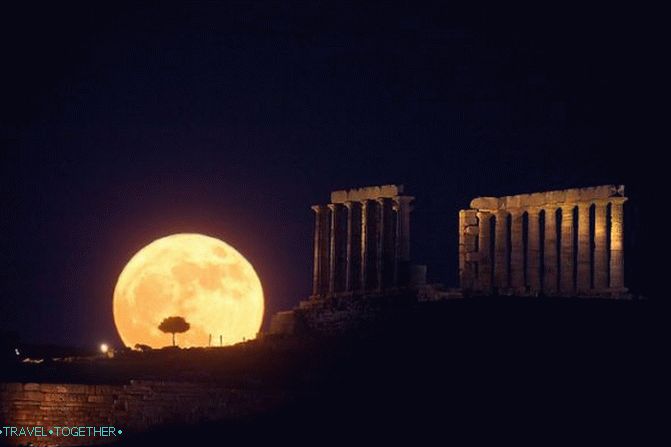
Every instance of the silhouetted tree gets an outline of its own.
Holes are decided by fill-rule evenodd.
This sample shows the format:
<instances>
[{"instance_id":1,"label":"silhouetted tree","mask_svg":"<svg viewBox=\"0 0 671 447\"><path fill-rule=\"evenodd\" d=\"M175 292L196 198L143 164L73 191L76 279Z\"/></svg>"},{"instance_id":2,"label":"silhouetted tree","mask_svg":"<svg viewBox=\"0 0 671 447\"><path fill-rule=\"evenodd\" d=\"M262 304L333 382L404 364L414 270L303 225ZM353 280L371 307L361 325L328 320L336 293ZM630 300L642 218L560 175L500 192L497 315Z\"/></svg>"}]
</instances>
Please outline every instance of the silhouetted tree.
<instances>
[{"instance_id":1,"label":"silhouetted tree","mask_svg":"<svg viewBox=\"0 0 671 447\"><path fill-rule=\"evenodd\" d=\"M175 333L184 333L190 329L190 324L186 322L185 318L178 316L172 316L166 318L162 321L158 327L163 332L172 334L172 343L175 347Z\"/></svg>"}]
</instances>

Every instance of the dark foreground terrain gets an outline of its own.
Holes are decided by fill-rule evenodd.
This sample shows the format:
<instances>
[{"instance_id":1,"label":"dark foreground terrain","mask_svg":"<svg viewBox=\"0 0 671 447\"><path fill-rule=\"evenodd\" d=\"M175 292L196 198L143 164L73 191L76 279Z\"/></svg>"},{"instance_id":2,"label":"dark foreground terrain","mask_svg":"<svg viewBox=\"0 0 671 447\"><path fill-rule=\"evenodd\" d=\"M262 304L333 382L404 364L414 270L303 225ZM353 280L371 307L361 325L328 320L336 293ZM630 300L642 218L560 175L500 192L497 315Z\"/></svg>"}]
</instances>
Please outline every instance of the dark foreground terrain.
<instances>
[{"instance_id":1,"label":"dark foreground terrain","mask_svg":"<svg viewBox=\"0 0 671 447\"><path fill-rule=\"evenodd\" d=\"M136 353L105 360L29 365L9 365L2 370L2 381L36 382L119 383L135 378L219 382L239 387L269 387L289 391L291 398L280 409L239 420L187 426L160 427L148 433L128 433L118 445L252 445L273 443L311 445L360 442L426 445L468 440L469 444L487 440L496 444L529 441L541 445L551 442L602 444L611 440L640 445L653 438L662 417L661 383L666 382L663 371L668 355L668 309L657 301L596 301L503 298L433 303L394 309L376 327L338 338L272 338L230 348Z\"/></svg>"}]
</instances>

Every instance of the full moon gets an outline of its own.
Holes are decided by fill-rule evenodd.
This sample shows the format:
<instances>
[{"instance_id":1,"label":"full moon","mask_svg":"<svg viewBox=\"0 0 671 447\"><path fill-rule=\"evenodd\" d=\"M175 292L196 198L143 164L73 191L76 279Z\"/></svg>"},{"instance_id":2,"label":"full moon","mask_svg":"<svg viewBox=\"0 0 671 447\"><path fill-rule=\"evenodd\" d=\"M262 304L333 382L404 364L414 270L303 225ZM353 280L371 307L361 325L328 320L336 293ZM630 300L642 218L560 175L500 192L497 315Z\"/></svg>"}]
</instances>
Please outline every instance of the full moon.
<instances>
[{"instance_id":1,"label":"full moon","mask_svg":"<svg viewBox=\"0 0 671 447\"><path fill-rule=\"evenodd\" d=\"M264 310L264 298L260 280L250 263L235 249L219 239L199 234L174 234L151 242L132 257L120 274L114 291L113 308L115 323L120 336L126 346L133 347L137 344L158 348L172 344L172 335L158 330L163 319L174 316L183 317L190 326L186 332L175 335L177 345L184 347L216 346L227 345L255 338L261 326Z\"/></svg>"}]
</instances>

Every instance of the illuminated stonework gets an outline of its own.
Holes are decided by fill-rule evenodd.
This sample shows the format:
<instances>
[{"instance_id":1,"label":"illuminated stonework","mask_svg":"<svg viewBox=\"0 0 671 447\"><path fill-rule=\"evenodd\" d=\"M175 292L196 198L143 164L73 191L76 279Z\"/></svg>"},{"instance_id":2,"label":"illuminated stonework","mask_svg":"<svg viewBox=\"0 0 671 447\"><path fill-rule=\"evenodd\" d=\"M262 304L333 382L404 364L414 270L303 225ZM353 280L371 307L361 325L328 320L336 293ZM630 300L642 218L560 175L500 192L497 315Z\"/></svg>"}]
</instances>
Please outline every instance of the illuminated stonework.
<instances>
[{"instance_id":1,"label":"illuminated stonework","mask_svg":"<svg viewBox=\"0 0 671 447\"><path fill-rule=\"evenodd\" d=\"M403 195L403 185L386 185L331 192L331 203L311 207L315 211L313 277L313 298L358 293L379 293L408 284L410 272L410 253L409 235L411 204L415 197Z\"/></svg>"},{"instance_id":2,"label":"illuminated stonework","mask_svg":"<svg viewBox=\"0 0 671 447\"><path fill-rule=\"evenodd\" d=\"M470 208L459 212L459 272L461 288L467 293L478 294L583 296L603 296L616 297L625 295L624 276L623 221L624 185L605 185L601 186L500 197L480 197L471 201Z\"/></svg>"},{"instance_id":3,"label":"illuminated stonework","mask_svg":"<svg viewBox=\"0 0 671 447\"><path fill-rule=\"evenodd\" d=\"M7 426L31 428L43 427L44 434L35 436L0 436L0 445L71 446L107 444L113 442L123 445L125 439L151 429L188 425L210 420L227 421L244 419L274 410L285 404L287 397L285 392L269 389L249 389L225 386L213 383L131 380L128 384L106 385L55 383L0 383L0 429ZM55 427L110 427L124 432L116 436L60 436ZM50 429L54 434L47 435Z\"/></svg>"}]
</instances>

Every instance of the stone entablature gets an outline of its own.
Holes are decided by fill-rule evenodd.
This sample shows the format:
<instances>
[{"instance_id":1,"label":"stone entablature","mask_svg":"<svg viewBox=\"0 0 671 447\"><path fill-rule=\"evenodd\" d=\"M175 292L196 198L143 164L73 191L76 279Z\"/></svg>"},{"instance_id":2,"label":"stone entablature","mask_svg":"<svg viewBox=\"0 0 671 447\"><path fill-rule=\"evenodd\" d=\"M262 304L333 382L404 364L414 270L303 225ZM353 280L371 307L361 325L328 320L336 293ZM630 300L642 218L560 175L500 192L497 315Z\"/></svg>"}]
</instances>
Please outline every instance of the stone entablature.
<instances>
[{"instance_id":1,"label":"stone entablature","mask_svg":"<svg viewBox=\"0 0 671 447\"><path fill-rule=\"evenodd\" d=\"M598 186L501 197L480 197L471 201L471 209L459 211L459 271L461 288L466 292L482 294L589 296L623 296L627 290L624 285L623 205L626 200L623 184Z\"/></svg>"},{"instance_id":2,"label":"stone entablature","mask_svg":"<svg viewBox=\"0 0 671 447\"><path fill-rule=\"evenodd\" d=\"M577 188L562 190L505 196L499 198L493 197L479 197L472 200L470 204L470 208L482 211L495 211L501 209L535 207L533 206L544 207L552 205L559 205L583 202L594 202L600 200L609 200L615 197L624 197L624 185L604 185L595 187Z\"/></svg>"},{"instance_id":3,"label":"stone entablature","mask_svg":"<svg viewBox=\"0 0 671 447\"><path fill-rule=\"evenodd\" d=\"M324 205L315 205L311 207L315 214L315 224L313 238L313 291L312 296L316 298L346 294L380 293L407 285L409 280L410 242L410 214L414 197L403 195L403 185L385 185L338 191L331 192L331 203Z\"/></svg>"},{"instance_id":4,"label":"stone entablature","mask_svg":"<svg viewBox=\"0 0 671 447\"><path fill-rule=\"evenodd\" d=\"M383 185L381 186L377 186L358 188L346 190L340 190L331 192L331 203L345 203L349 201L355 201L372 200L380 198L394 198L403 195L404 185Z\"/></svg>"}]
</instances>

